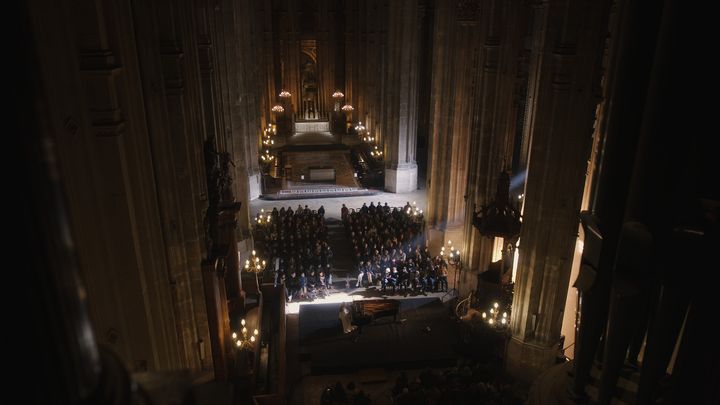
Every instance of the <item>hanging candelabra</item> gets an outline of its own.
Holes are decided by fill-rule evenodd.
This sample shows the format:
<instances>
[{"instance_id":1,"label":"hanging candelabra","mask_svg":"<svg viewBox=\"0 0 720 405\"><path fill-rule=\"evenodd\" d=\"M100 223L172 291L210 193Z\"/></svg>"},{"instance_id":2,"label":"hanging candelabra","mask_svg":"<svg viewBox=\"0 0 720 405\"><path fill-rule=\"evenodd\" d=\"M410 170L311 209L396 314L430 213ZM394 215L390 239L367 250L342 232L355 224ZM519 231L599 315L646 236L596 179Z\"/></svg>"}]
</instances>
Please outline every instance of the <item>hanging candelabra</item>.
<instances>
[{"instance_id":1,"label":"hanging candelabra","mask_svg":"<svg viewBox=\"0 0 720 405\"><path fill-rule=\"evenodd\" d=\"M383 155L383 151L378 148L378 146L374 146L374 149L370 152L371 156L375 157L376 158L381 158Z\"/></svg>"}]
</instances>

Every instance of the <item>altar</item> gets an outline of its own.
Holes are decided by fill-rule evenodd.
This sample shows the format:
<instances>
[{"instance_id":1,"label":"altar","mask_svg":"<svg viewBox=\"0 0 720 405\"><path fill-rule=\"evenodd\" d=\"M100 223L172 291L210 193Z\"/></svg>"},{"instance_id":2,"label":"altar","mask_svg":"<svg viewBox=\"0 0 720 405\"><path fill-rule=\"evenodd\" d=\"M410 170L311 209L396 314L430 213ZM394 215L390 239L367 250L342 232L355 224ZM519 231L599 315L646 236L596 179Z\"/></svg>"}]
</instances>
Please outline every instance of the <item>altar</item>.
<instances>
[{"instance_id":1,"label":"altar","mask_svg":"<svg viewBox=\"0 0 720 405\"><path fill-rule=\"evenodd\" d=\"M330 167L309 167L309 181L330 181L334 182L336 178L335 168Z\"/></svg>"}]
</instances>

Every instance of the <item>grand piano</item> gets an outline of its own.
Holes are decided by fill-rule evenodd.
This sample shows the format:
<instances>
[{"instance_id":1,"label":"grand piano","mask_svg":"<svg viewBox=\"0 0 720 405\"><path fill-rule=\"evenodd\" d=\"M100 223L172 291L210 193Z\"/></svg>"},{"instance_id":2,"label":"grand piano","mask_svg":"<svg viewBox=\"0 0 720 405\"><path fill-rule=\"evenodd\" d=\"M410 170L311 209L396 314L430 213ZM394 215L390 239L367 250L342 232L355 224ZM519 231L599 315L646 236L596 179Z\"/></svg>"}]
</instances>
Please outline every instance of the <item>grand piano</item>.
<instances>
[{"instance_id":1,"label":"grand piano","mask_svg":"<svg viewBox=\"0 0 720 405\"><path fill-rule=\"evenodd\" d=\"M373 299L369 300L363 300L353 301L352 310L354 322L360 326L369 324L382 317L389 316L393 316L393 321L397 322L397 317L399 312L400 304L400 300L384 299Z\"/></svg>"}]
</instances>

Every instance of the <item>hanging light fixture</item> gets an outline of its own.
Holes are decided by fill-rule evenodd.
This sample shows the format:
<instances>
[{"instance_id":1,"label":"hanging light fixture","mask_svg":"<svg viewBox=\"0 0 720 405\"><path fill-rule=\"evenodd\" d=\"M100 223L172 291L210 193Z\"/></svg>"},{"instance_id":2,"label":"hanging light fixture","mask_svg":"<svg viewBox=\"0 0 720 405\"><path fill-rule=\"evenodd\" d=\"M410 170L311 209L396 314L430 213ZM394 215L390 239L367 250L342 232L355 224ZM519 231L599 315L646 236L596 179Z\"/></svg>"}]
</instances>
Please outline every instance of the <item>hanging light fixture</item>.
<instances>
[{"instance_id":1,"label":"hanging light fixture","mask_svg":"<svg viewBox=\"0 0 720 405\"><path fill-rule=\"evenodd\" d=\"M286 98L291 97L291 93L285 90L283 90L279 93L279 97L284 98Z\"/></svg>"},{"instance_id":2,"label":"hanging light fixture","mask_svg":"<svg viewBox=\"0 0 720 405\"><path fill-rule=\"evenodd\" d=\"M338 90L336 90L332 95L333 98L338 99L343 98L344 96L344 94Z\"/></svg>"},{"instance_id":3,"label":"hanging light fixture","mask_svg":"<svg viewBox=\"0 0 720 405\"><path fill-rule=\"evenodd\" d=\"M474 212L473 225L477 228L481 235L489 237L501 237L507 240L514 240L519 236L521 227L521 217L519 209L511 203L509 195L510 183L510 178L508 173L504 171L500 173L498 181L495 198L488 204L481 206L480 210Z\"/></svg>"}]
</instances>

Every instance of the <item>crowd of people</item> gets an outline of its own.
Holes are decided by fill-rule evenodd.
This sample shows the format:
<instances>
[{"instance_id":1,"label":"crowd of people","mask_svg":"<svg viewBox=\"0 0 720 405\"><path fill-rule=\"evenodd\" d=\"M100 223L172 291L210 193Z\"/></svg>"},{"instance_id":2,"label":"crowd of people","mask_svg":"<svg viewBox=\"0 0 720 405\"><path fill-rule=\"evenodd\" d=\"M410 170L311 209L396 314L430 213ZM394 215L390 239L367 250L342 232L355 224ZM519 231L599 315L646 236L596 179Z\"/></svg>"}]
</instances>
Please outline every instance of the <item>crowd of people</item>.
<instances>
[{"instance_id":1,"label":"crowd of people","mask_svg":"<svg viewBox=\"0 0 720 405\"><path fill-rule=\"evenodd\" d=\"M355 382L350 382L345 386L339 381L332 385L325 388L321 396L321 405L367 405L372 404L371 398L362 390L356 390Z\"/></svg>"},{"instance_id":2,"label":"crowd of people","mask_svg":"<svg viewBox=\"0 0 720 405\"><path fill-rule=\"evenodd\" d=\"M268 269L273 273L273 281L276 286L281 284L285 286L288 301L295 299L313 299L319 295L324 297L332 283L332 267L333 253L327 241L327 228L325 224L325 210L323 206L316 210L310 210L307 205L303 207L299 204L295 211L291 207L278 209L274 208L263 221L261 226L256 227L256 236L263 241L266 252L270 257Z\"/></svg>"},{"instance_id":3,"label":"crowd of people","mask_svg":"<svg viewBox=\"0 0 720 405\"><path fill-rule=\"evenodd\" d=\"M466 404L520 405L525 402L524 395L499 368L491 365L478 363L468 360L461 360L457 367L439 372L428 368L420 372L415 380L409 381L406 373L402 373L397 379L391 393L394 403L400 405Z\"/></svg>"},{"instance_id":4,"label":"crowd of people","mask_svg":"<svg viewBox=\"0 0 720 405\"><path fill-rule=\"evenodd\" d=\"M379 285L384 292L391 288L393 292L410 292L447 291L448 286L447 277L448 272L447 261L441 256L432 257L423 237L424 221L422 212L408 202L404 207L389 207L387 203L383 204L371 202L369 206L365 204L359 209L349 209L343 204L341 214L348 239L352 245L357 269L355 287Z\"/></svg>"},{"instance_id":5,"label":"crowd of people","mask_svg":"<svg viewBox=\"0 0 720 405\"><path fill-rule=\"evenodd\" d=\"M352 381L345 386L339 381L333 385L325 387L321 396L321 404L326 405L357 404L371 404L375 402L388 403L388 396L391 402L398 405L473 404L519 405L525 403L527 393L502 371L500 366L489 363L480 363L470 360L460 359L457 366L449 369L439 370L429 368L411 373L417 377L410 378L404 370L396 379L392 387L382 393L376 393L372 396L358 390ZM384 398L373 398L380 395Z\"/></svg>"},{"instance_id":6,"label":"crowd of people","mask_svg":"<svg viewBox=\"0 0 720 405\"><path fill-rule=\"evenodd\" d=\"M391 207L385 204L370 202L357 209L350 209L342 205L341 216L354 259L355 272L351 274L355 287L374 286L380 287L382 291L427 293L448 290L448 261L442 256L431 256L423 235L424 223L422 212L408 202L404 207ZM264 247L262 252L269 257L266 274L271 274L275 285L284 285L288 301L325 297L332 287L333 251L328 243L324 206L315 211L299 204L295 210L291 207L274 208L269 212L262 212L256 219L255 237Z\"/></svg>"}]
</instances>

